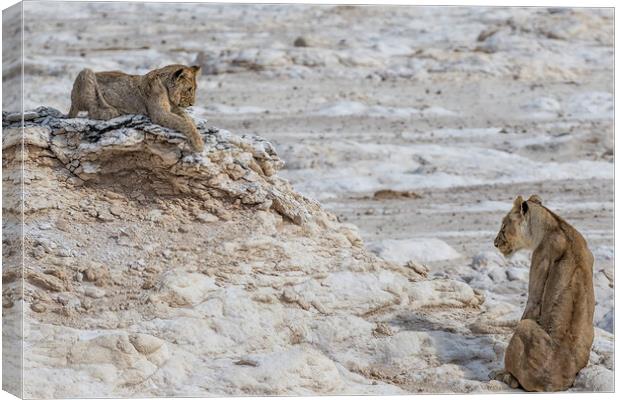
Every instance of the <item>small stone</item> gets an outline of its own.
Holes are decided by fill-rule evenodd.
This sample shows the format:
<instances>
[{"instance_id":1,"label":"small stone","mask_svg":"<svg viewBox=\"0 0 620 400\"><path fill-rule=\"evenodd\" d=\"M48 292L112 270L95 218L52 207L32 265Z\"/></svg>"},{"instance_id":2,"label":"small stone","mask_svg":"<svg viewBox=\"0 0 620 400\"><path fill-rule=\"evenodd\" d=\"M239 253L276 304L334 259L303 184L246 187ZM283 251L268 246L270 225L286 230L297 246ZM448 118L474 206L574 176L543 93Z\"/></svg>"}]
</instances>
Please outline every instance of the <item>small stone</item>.
<instances>
[{"instance_id":1,"label":"small stone","mask_svg":"<svg viewBox=\"0 0 620 400\"><path fill-rule=\"evenodd\" d=\"M488 38L492 36L498 32L500 28L499 26L493 26L491 27L486 29L480 32L477 38L478 43L479 42L483 42Z\"/></svg>"},{"instance_id":2,"label":"small stone","mask_svg":"<svg viewBox=\"0 0 620 400\"><path fill-rule=\"evenodd\" d=\"M13 300L7 297L3 297L2 302L2 307L5 308L12 308L14 304Z\"/></svg>"},{"instance_id":3,"label":"small stone","mask_svg":"<svg viewBox=\"0 0 620 400\"><path fill-rule=\"evenodd\" d=\"M134 270L141 271L145 269L145 261L142 259L141 259L134 261L130 262L129 267L129 268Z\"/></svg>"},{"instance_id":4,"label":"small stone","mask_svg":"<svg viewBox=\"0 0 620 400\"><path fill-rule=\"evenodd\" d=\"M91 300L87 299L84 299L81 303L83 309L88 310L92 307L92 303Z\"/></svg>"},{"instance_id":5,"label":"small stone","mask_svg":"<svg viewBox=\"0 0 620 400\"><path fill-rule=\"evenodd\" d=\"M201 213L197 215L196 214L196 219L204 223L215 222L219 220L220 219L216 216L210 213L204 212L206 213Z\"/></svg>"},{"instance_id":6,"label":"small stone","mask_svg":"<svg viewBox=\"0 0 620 400\"><path fill-rule=\"evenodd\" d=\"M164 341L160 339L150 335L138 333L136 334L131 334L128 339L137 351L143 354L151 354L160 349L164 345Z\"/></svg>"},{"instance_id":7,"label":"small stone","mask_svg":"<svg viewBox=\"0 0 620 400\"><path fill-rule=\"evenodd\" d=\"M294 44L295 47L309 47L309 44L305 37L300 36L295 39Z\"/></svg>"},{"instance_id":8,"label":"small stone","mask_svg":"<svg viewBox=\"0 0 620 400\"><path fill-rule=\"evenodd\" d=\"M245 176L247 172L241 165L237 164L228 164L227 167L227 171L229 176L234 180L238 180Z\"/></svg>"},{"instance_id":9,"label":"small stone","mask_svg":"<svg viewBox=\"0 0 620 400\"><path fill-rule=\"evenodd\" d=\"M63 219L58 219L60 220L56 220L55 224L56 228L64 232L69 232L70 228L70 224L65 220Z\"/></svg>"},{"instance_id":10,"label":"small stone","mask_svg":"<svg viewBox=\"0 0 620 400\"><path fill-rule=\"evenodd\" d=\"M69 303L71 299L69 295L67 294L61 293L56 297L56 301L61 304L64 305L70 304Z\"/></svg>"},{"instance_id":11,"label":"small stone","mask_svg":"<svg viewBox=\"0 0 620 400\"><path fill-rule=\"evenodd\" d=\"M415 262L410 260L404 265L407 267L412 269L417 273L424 277L428 276L429 269L426 265L417 263Z\"/></svg>"},{"instance_id":12,"label":"small stone","mask_svg":"<svg viewBox=\"0 0 620 400\"><path fill-rule=\"evenodd\" d=\"M41 116L36 112L28 111L23 114L23 117L24 121L27 121L35 119ZM22 120L22 114L20 113L16 113L12 114L9 114L6 118L8 122L17 122Z\"/></svg>"},{"instance_id":13,"label":"small stone","mask_svg":"<svg viewBox=\"0 0 620 400\"><path fill-rule=\"evenodd\" d=\"M155 287L155 280L152 278L148 278L143 282L142 289L150 289L154 287Z\"/></svg>"},{"instance_id":14,"label":"small stone","mask_svg":"<svg viewBox=\"0 0 620 400\"><path fill-rule=\"evenodd\" d=\"M36 312L39 313L46 311L46 308L44 304L38 302L36 303L31 304L31 309Z\"/></svg>"},{"instance_id":15,"label":"small stone","mask_svg":"<svg viewBox=\"0 0 620 400\"><path fill-rule=\"evenodd\" d=\"M256 367L260 364L257 361L248 359L241 359L237 361L236 360L235 365L246 366Z\"/></svg>"},{"instance_id":16,"label":"small stone","mask_svg":"<svg viewBox=\"0 0 620 400\"><path fill-rule=\"evenodd\" d=\"M104 211L102 211L98 213L97 218L102 221L107 222L114 221L115 219L115 218L110 212Z\"/></svg>"},{"instance_id":17,"label":"small stone","mask_svg":"<svg viewBox=\"0 0 620 400\"><path fill-rule=\"evenodd\" d=\"M37 246L33 248L33 254L34 258L39 259L40 259L44 257L46 253L45 249L41 246Z\"/></svg>"},{"instance_id":18,"label":"small stone","mask_svg":"<svg viewBox=\"0 0 620 400\"><path fill-rule=\"evenodd\" d=\"M520 281L527 282L528 278L528 270L524 268L510 268L506 270L506 275L509 281Z\"/></svg>"},{"instance_id":19,"label":"small stone","mask_svg":"<svg viewBox=\"0 0 620 400\"><path fill-rule=\"evenodd\" d=\"M52 227L51 223L47 222L41 222L39 225L39 229L42 230L50 230Z\"/></svg>"},{"instance_id":20,"label":"small stone","mask_svg":"<svg viewBox=\"0 0 620 400\"><path fill-rule=\"evenodd\" d=\"M93 268L89 268L84 271L84 276L86 279L86 281L95 281L97 278L97 274L95 269Z\"/></svg>"},{"instance_id":21,"label":"small stone","mask_svg":"<svg viewBox=\"0 0 620 400\"><path fill-rule=\"evenodd\" d=\"M65 286L63 282L58 278L52 275L44 274L37 272L30 272L28 275L27 280L34 285L48 290L55 291L59 292L65 290Z\"/></svg>"},{"instance_id":22,"label":"small stone","mask_svg":"<svg viewBox=\"0 0 620 400\"><path fill-rule=\"evenodd\" d=\"M72 265L73 264L73 260L69 257L54 257L49 259L49 262L53 265L63 267L67 267Z\"/></svg>"},{"instance_id":23,"label":"small stone","mask_svg":"<svg viewBox=\"0 0 620 400\"><path fill-rule=\"evenodd\" d=\"M104 297L106 293L105 290L101 289L102 288L95 287L89 286L91 287L86 287L84 290L84 294L89 297L94 298L99 298Z\"/></svg>"},{"instance_id":24,"label":"small stone","mask_svg":"<svg viewBox=\"0 0 620 400\"><path fill-rule=\"evenodd\" d=\"M61 247L56 251L56 255L57 255L60 257L71 257L72 255L72 254L71 250L65 247Z\"/></svg>"},{"instance_id":25,"label":"small stone","mask_svg":"<svg viewBox=\"0 0 620 400\"><path fill-rule=\"evenodd\" d=\"M219 212L218 213L218 217L225 221L230 221L232 218L232 213L231 213L227 211L221 211Z\"/></svg>"},{"instance_id":26,"label":"small stone","mask_svg":"<svg viewBox=\"0 0 620 400\"><path fill-rule=\"evenodd\" d=\"M124 196L120 194L113 191L108 190L102 195L106 198L110 200L119 200L124 199Z\"/></svg>"},{"instance_id":27,"label":"small stone","mask_svg":"<svg viewBox=\"0 0 620 400\"><path fill-rule=\"evenodd\" d=\"M47 239L41 238L36 240L35 245L36 246L41 246L45 251L49 253L50 252L58 247L57 244L52 241L51 241Z\"/></svg>"},{"instance_id":28,"label":"small stone","mask_svg":"<svg viewBox=\"0 0 620 400\"><path fill-rule=\"evenodd\" d=\"M150 221L157 222L161 220L163 216L163 214L161 210L157 209L152 209L154 210L150 210L146 218Z\"/></svg>"},{"instance_id":29,"label":"small stone","mask_svg":"<svg viewBox=\"0 0 620 400\"><path fill-rule=\"evenodd\" d=\"M157 265L150 265L144 269L145 272L151 274L157 274L161 272L162 270L163 269L159 266Z\"/></svg>"},{"instance_id":30,"label":"small stone","mask_svg":"<svg viewBox=\"0 0 620 400\"><path fill-rule=\"evenodd\" d=\"M115 205L110 207L109 212L113 215L119 217L121 217L123 214L122 208L119 206L118 206Z\"/></svg>"},{"instance_id":31,"label":"small stone","mask_svg":"<svg viewBox=\"0 0 620 400\"><path fill-rule=\"evenodd\" d=\"M69 178L68 178L66 182L75 186L82 186L84 183L84 181L77 177L73 176Z\"/></svg>"},{"instance_id":32,"label":"small stone","mask_svg":"<svg viewBox=\"0 0 620 400\"><path fill-rule=\"evenodd\" d=\"M91 282L95 282L103 279L109 277L109 273L105 267L100 265L92 265L84 270L83 275L84 273L84 280Z\"/></svg>"},{"instance_id":33,"label":"small stone","mask_svg":"<svg viewBox=\"0 0 620 400\"><path fill-rule=\"evenodd\" d=\"M392 336L395 334L389 325L383 322L378 322L380 323L377 323L373 331L373 335L376 337L387 336Z\"/></svg>"}]
</instances>

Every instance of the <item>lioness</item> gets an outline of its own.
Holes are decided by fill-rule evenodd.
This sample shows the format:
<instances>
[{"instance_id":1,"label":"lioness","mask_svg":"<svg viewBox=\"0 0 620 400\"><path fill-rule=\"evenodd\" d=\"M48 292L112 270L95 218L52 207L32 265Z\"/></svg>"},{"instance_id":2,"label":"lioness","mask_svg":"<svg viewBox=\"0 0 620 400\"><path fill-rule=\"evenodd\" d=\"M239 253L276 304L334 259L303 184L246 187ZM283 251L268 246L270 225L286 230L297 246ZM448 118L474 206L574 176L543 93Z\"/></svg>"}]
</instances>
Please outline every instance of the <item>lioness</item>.
<instances>
[{"instance_id":1,"label":"lioness","mask_svg":"<svg viewBox=\"0 0 620 400\"><path fill-rule=\"evenodd\" d=\"M80 111L87 111L91 119L109 119L126 114L141 114L149 116L153 122L178 131L187 136L193 148L197 151L203 151L204 143L192 120L182 109L194 104L197 84L196 79L201 67L175 64L151 71L145 75L131 75L118 71L93 72L89 69L85 69L80 72L75 80L71 94L71 107L68 115L70 119L76 117Z\"/></svg>"},{"instance_id":2,"label":"lioness","mask_svg":"<svg viewBox=\"0 0 620 400\"><path fill-rule=\"evenodd\" d=\"M524 313L510 341L505 354L505 370L491 376L516 388L519 384L527 391L552 391L565 390L572 385L578 372L587 365L594 335L593 318L595 301L592 276L593 272L593 257L583 236L564 220L543 206L540 198L534 194L525 202L521 196L517 197L510 212L503 219L501 228L493 244L507 257L521 249L533 249L529 279L528 297Z\"/></svg>"}]
</instances>

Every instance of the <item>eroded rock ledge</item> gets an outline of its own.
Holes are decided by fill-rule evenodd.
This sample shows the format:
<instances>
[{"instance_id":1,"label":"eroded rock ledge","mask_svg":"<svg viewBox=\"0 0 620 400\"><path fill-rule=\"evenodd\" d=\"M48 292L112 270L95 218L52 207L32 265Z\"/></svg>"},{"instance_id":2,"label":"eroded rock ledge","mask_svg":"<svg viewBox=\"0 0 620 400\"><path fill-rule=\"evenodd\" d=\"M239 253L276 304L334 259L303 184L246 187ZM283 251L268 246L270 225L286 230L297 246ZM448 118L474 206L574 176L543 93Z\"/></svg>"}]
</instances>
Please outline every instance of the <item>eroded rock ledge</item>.
<instances>
[{"instance_id":1,"label":"eroded rock ledge","mask_svg":"<svg viewBox=\"0 0 620 400\"><path fill-rule=\"evenodd\" d=\"M48 150L46 155L56 157L74 177L68 178L75 183L82 181L93 181L138 170L150 171L155 177L170 184L156 187L157 194L188 194L201 198L218 198L260 209L273 209L299 226L309 222L312 210L319 210L316 203L291 190L287 182L274 175L284 164L270 143L261 137L252 135L233 135L228 131L208 126L206 120L197 120L197 127L205 141L205 150L201 153L192 152L183 135L177 132L152 123L149 118L141 115L126 115L107 121L102 121L80 118L68 119L58 110L47 107L41 107L25 112L23 136L26 145ZM4 151L17 146L17 151L21 151L20 142L22 136L21 113L3 113Z\"/></svg>"}]
</instances>

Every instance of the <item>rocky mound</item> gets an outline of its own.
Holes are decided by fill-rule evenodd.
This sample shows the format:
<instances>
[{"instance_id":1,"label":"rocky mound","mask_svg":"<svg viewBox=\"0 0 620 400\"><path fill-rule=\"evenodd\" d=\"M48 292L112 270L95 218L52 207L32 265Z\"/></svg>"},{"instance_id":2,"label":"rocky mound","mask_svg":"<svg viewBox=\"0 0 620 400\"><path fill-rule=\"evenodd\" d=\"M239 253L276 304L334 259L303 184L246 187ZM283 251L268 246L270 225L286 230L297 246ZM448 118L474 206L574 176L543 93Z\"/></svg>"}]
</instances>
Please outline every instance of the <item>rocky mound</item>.
<instances>
[{"instance_id":1,"label":"rocky mound","mask_svg":"<svg viewBox=\"0 0 620 400\"><path fill-rule=\"evenodd\" d=\"M129 175L136 171L149 171L147 180L155 195L185 195L206 200L213 198L266 210L271 208L298 225L307 222L311 210L318 209L317 205L290 190L283 181L272 175L283 165L270 143L257 136L235 136L226 131L207 127L205 121L200 122L198 128L206 134L206 148L201 156L190 152L183 135L150 122L146 117L139 115L124 116L107 121L98 121L83 119L66 120L58 110L42 107L25 114L25 144L45 150L41 155L55 158L65 166L68 179L76 185L87 181L126 180L129 186L135 185L134 177ZM21 137L21 130L11 126L19 116L7 114L3 120L3 127L8 130L4 140L4 147L15 146ZM33 198L36 203L41 199Z\"/></svg>"},{"instance_id":2,"label":"rocky mound","mask_svg":"<svg viewBox=\"0 0 620 400\"><path fill-rule=\"evenodd\" d=\"M297 193L276 173L284 165L270 144L258 136L238 136L196 121L207 145L203 154L190 152L182 135L155 125L144 116L126 116L107 121L68 119L54 109L42 107L24 114L23 146L20 114L3 113L4 250L9 262L3 270L3 309L10 323L17 323L22 304L25 316L24 397L179 396L344 394L381 394L509 390L505 384L487 380L489 371L500 368L513 320L496 321L502 310L485 309L484 296L463 282L449 279L426 280L426 268L412 261L400 266L369 253L353 226L340 223L317 203ZM613 367L613 336L598 330L591 364L576 385L587 390L603 390ZM25 271L19 270L20 185L24 188ZM5 343L18 340L19 330L6 330Z\"/></svg>"}]
</instances>

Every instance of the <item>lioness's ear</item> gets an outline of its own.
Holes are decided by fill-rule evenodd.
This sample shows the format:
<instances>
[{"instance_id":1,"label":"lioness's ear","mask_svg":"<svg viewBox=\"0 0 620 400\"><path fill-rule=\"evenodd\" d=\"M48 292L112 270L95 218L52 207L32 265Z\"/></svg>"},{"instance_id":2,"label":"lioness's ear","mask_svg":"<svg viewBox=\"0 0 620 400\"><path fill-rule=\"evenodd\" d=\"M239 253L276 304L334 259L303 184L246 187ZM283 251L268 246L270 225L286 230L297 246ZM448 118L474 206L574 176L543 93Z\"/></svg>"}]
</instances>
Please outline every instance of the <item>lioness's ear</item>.
<instances>
[{"instance_id":1,"label":"lioness's ear","mask_svg":"<svg viewBox=\"0 0 620 400\"><path fill-rule=\"evenodd\" d=\"M525 215L529 209L529 205L528 205L527 201L523 201L521 204L521 211L522 215Z\"/></svg>"},{"instance_id":2,"label":"lioness's ear","mask_svg":"<svg viewBox=\"0 0 620 400\"><path fill-rule=\"evenodd\" d=\"M542 205L542 199L537 195L531 195L529 199L527 200L530 202L536 203L537 204Z\"/></svg>"},{"instance_id":3,"label":"lioness's ear","mask_svg":"<svg viewBox=\"0 0 620 400\"><path fill-rule=\"evenodd\" d=\"M201 70L201 66L191 66L190 69L195 73L193 74L197 75L199 74Z\"/></svg>"},{"instance_id":4,"label":"lioness's ear","mask_svg":"<svg viewBox=\"0 0 620 400\"><path fill-rule=\"evenodd\" d=\"M520 208L522 203L523 203L523 199L522 196L519 195L514 201L513 204L514 207Z\"/></svg>"}]
</instances>

